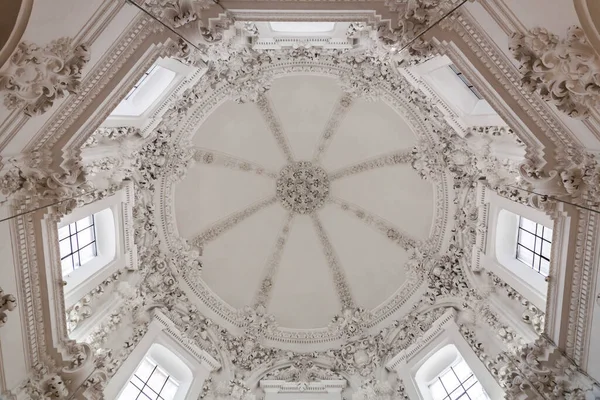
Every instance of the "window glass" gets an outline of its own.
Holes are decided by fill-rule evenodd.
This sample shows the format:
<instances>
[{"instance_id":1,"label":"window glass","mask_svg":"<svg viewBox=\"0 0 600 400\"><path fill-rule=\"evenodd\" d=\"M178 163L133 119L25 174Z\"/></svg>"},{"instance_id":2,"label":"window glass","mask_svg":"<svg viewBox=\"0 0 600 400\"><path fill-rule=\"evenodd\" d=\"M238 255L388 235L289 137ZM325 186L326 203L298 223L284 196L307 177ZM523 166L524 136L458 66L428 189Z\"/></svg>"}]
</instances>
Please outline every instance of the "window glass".
<instances>
[{"instance_id":1,"label":"window glass","mask_svg":"<svg viewBox=\"0 0 600 400\"><path fill-rule=\"evenodd\" d=\"M467 87L477 98L478 99L482 101L483 97L480 93L466 77L462 73L454 64L450 64L449 67L461 80Z\"/></svg>"},{"instance_id":2,"label":"window glass","mask_svg":"<svg viewBox=\"0 0 600 400\"><path fill-rule=\"evenodd\" d=\"M173 400L177 391L179 386L178 382L174 379L164 370L149 358L144 358L118 398L118 400Z\"/></svg>"},{"instance_id":3,"label":"window glass","mask_svg":"<svg viewBox=\"0 0 600 400\"><path fill-rule=\"evenodd\" d=\"M88 262L97 256L96 229L94 215L90 215L68 225L58 228L59 240L59 247L61 259L62 274L65 276Z\"/></svg>"},{"instance_id":4,"label":"window glass","mask_svg":"<svg viewBox=\"0 0 600 400\"><path fill-rule=\"evenodd\" d=\"M433 400L454 400L458 399L465 400L489 400L489 398L481 385L465 361L460 358L460 361L443 372L428 386L431 393Z\"/></svg>"},{"instance_id":5,"label":"window glass","mask_svg":"<svg viewBox=\"0 0 600 400\"><path fill-rule=\"evenodd\" d=\"M546 227L523 217L519 217L519 222L517 243L516 258L544 276L548 276L549 272L549 265L551 249L552 229Z\"/></svg>"}]
</instances>

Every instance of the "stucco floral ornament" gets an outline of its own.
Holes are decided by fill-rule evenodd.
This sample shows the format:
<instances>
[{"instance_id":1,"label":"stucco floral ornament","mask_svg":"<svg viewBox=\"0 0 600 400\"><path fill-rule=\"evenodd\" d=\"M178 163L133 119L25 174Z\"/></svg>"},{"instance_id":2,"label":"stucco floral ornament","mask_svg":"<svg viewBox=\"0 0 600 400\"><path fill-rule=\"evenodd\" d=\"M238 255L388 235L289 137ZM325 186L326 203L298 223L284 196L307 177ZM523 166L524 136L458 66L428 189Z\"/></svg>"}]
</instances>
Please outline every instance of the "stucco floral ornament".
<instances>
[{"instance_id":1,"label":"stucco floral ornament","mask_svg":"<svg viewBox=\"0 0 600 400\"><path fill-rule=\"evenodd\" d=\"M16 299L14 295L10 294L4 294L3 288L0 288L0 327L4 326L7 320L7 316L6 311L13 311L16 307Z\"/></svg>"},{"instance_id":2,"label":"stucco floral ornament","mask_svg":"<svg viewBox=\"0 0 600 400\"><path fill-rule=\"evenodd\" d=\"M566 38L561 40L555 35L542 28L536 28L525 33L514 33L510 42L509 47L516 59L521 63L520 69L523 74L522 82L533 91L539 93L541 97L555 105L558 109L575 118L586 118L592 110L600 110L600 58L589 43L581 27L573 26L568 29Z\"/></svg>"},{"instance_id":3,"label":"stucco floral ornament","mask_svg":"<svg viewBox=\"0 0 600 400\"><path fill-rule=\"evenodd\" d=\"M0 73L0 90L6 91L4 102L7 108L13 110L23 108L25 114L31 116L43 114L53 105L54 101L77 91L80 85L82 69L89 60L90 54L87 46L83 44L73 45L71 38L60 38L43 47L27 42L21 42L10 59L5 65Z\"/></svg>"},{"instance_id":4,"label":"stucco floral ornament","mask_svg":"<svg viewBox=\"0 0 600 400\"><path fill-rule=\"evenodd\" d=\"M343 371L351 375L357 374L364 377L372 376L377 368L381 363L381 348L380 337L367 336L360 339L348 342L338 350L330 350L327 354L332 360L335 370Z\"/></svg>"},{"instance_id":5,"label":"stucco floral ornament","mask_svg":"<svg viewBox=\"0 0 600 400\"><path fill-rule=\"evenodd\" d=\"M351 338L363 334L365 329L365 324L369 321L371 317L369 312L362 308L347 308L343 310L341 315L337 315L333 318L332 322L328 328L333 331L337 331L346 338Z\"/></svg>"},{"instance_id":6,"label":"stucco floral ornament","mask_svg":"<svg viewBox=\"0 0 600 400\"><path fill-rule=\"evenodd\" d=\"M355 392L352 397L352 400L395 400L395 392L391 386L388 382L372 379L365 382L361 385L360 389Z\"/></svg>"}]
</instances>

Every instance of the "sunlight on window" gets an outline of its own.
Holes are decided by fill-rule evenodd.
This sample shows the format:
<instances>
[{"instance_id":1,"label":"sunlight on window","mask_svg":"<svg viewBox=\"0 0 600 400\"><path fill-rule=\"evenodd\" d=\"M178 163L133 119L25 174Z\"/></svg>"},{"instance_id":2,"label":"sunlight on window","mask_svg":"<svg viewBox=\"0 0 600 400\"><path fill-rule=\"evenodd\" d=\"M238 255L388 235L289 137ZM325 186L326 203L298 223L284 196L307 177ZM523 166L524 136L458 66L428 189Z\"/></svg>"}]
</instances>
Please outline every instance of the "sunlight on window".
<instances>
[{"instance_id":1,"label":"sunlight on window","mask_svg":"<svg viewBox=\"0 0 600 400\"><path fill-rule=\"evenodd\" d=\"M517 238L516 258L544 276L548 276L549 272L551 245L553 230L523 217L519 217L518 240Z\"/></svg>"},{"instance_id":2,"label":"sunlight on window","mask_svg":"<svg viewBox=\"0 0 600 400\"><path fill-rule=\"evenodd\" d=\"M125 388L118 398L118 400L134 400L138 399L145 400L173 400L177 392L179 385L173 378L149 358L145 358L141 362Z\"/></svg>"},{"instance_id":3,"label":"sunlight on window","mask_svg":"<svg viewBox=\"0 0 600 400\"><path fill-rule=\"evenodd\" d=\"M64 277L76 269L82 266L97 256L96 229L94 215L90 215L66 226L59 228L59 248L60 250L62 273Z\"/></svg>"},{"instance_id":4,"label":"sunlight on window","mask_svg":"<svg viewBox=\"0 0 600 400\"><path fill-rule=\"evenodd\" d=\"M458 363L441 373L429 387L433 400L453 400L457 399L466 400L489 400L488 396L479 382L465 361L461 359Z\"/></svg>"}]
</instances>

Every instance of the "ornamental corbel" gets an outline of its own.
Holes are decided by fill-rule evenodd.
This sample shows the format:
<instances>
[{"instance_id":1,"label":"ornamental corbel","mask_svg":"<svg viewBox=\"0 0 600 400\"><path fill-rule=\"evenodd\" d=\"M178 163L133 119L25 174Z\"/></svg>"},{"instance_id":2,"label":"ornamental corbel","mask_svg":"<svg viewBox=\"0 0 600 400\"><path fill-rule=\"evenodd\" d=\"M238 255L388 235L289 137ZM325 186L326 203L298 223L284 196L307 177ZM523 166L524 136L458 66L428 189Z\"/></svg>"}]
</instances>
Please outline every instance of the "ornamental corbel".
<instances>
[{"instance_id":1,"label":"ornamental corbel","mask_svg":"<svg viewBox=\"0 0 600 400\"><path fill-rule=\"evenodd\" d=\"M545 100L556 106L559 110L574 118L582 119L588 117L592 111L600 109L600 58L586 38L584 31L579 27L573 26L568 29L566 38L562 39L543 28L537 28L523 33L519 32L513 34L509 44L509 49L516 60L520 62L520 70L522 74L522 83L527 87L536 92Z\"/></svg>"},{"instance_id":2,"label":"ornamental corbel","mask_svg":"<svg viewBox=\"0 0 600 400\"><path fill-rule=\"evenodd\" d=\"M28 42L21 42L9 60L0 71L0 91L5 91L4 103L8 109L13 110L23 109L24 114L30 117L43 114L53 105L55 100L65 97L69 93L76 93L81 83L81 71L90 59L90 52L86 44L75 45L70 38L64 37L53 41L44 47Z\"/></svg>"},{"instance_id":3,"label":"ornamental corbel","mask_svg":"<svg viewBox=\"0 0 600 400\"><path fill-rule=\"evenodd\" d=\"M16 307L16 299L14 295L10 294L5 294L2 288L0 286L0 327L4 326L6 322L8 317L6 313L8 311L13 311Z\"/></svg>"}]
</instances>

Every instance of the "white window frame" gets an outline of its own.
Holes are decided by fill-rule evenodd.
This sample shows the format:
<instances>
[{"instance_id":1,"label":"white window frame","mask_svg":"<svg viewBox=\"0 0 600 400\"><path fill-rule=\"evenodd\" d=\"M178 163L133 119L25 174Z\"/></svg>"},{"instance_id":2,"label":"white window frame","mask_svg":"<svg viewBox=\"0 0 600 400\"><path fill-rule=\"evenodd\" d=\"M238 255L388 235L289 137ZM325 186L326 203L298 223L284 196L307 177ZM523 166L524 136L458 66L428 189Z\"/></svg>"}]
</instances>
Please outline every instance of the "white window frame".
<instances>
[{"instance_id":1,"label":"white window frame","mask_svg":"<svg viewBox=\"0 0 600 400\"><path fill-rule=\"evenodd\" d=\"M91 214L83 218L89 218L89 225L84 227L80 226L82 219L72 223L59 227L59 243L62 273L64 277L72 273L77 269L82 267L89 263L101 255L101 249L98 248L99 244L97 231L111 227L104 227L98 217L98 214ZM82 250L88 247L92 249L93 255L88 261L82 263L81 256ZM84 244L82 242L82 233L88 230L91 232L91 242ZM64 259L70 259L71 263L71 270L66 274L62 264ZM68 244L68 251L62 252L62 244ZM60 231L66 232L66 236L60 237ZM112 214L112 210L108 209L108 213ZM112 254L114 257L114 250Z\"/></svg>"},{"instance_id":2,"label":"white window frame","mask_svg":"<svg viewBox=\"0 0 600 400\"><path fill-rule=\"evenodd\" d=\"M432 391L431 387L438 382L440 382L446 393L446 397L442 400L447 400L447 396L455 396L457 395L456 391L459 390L461 398L466 394L469 398L468 389L479 383L482 386L478 380L477 377L468 364L462 357L457 348L452 343L441 348L426 361L417 372L416 376L417 382L419 379L419 375L430 371L424 371L433 360L436 356L443 352L447 353L454 352L454 358L452 361L444 360L436 366L431 365L439 370L432 379L426 380L427 387L429 392L432 397ZM456 377L460 385L449 392L445 385L441 378L452 372ZM462 362L464 362L470 370L471 374L466 380L462 381L455 372L455 368ZM473 376L475 380L469 387L465 387L464 383L468 381ZM487 400L490 400L486 392Z\"/></svg>"},{"instance_id":3,"label":"white window frame","mask_svg":"<svg viewBox=\"0 0 600 400\"><path fill-rule=\"evenodd\" d=\"M486 191L489 203L488 233L484 259L482 261L483 266L497 275L540 309L545 311L548 291L548 284L544 276L516 258L517 239L519 216L523 217L552 229L554 224L551 218L543 212L519 203L504 198L491 191Z\"/></svg>"},{"instance_id":4,"label":"white window frame","mask_svg":"<svg viewBox=\"0 0 600 400\"><path fill-rule=\"evenodd\" d=\"M220 364L210 355L182 338L178 330L170 320L159 311L157 311L154 318L149 325L147 332L110 380L104 390L104 398L109 399L117 399L142 359L148 355L153 345L161 345L180 359L192 371L192 379L188 382L180 383L185 390L184 399L198 399L203 389L204 382L211 372L220 368Z\"/></svg>"},{"instance_id":5,"label":"white window frame","mask_svg":"<svg viewBox=\"0 0 600 400\"><path fill-rule=\"evenodd\" d=\"M177 387L173 400L184 400L193 380L192 370L177 355L163 345L158 343L153 343L125 384L118 395L117 400L133 400L126 398L121 399L123 392L130 386L134 386L135 390L138 394L143 393L143 389L147 386L160 397L161 391L157 392L147 384L157 369L167 375L167 381L174 383ZM134 378L144 360L154 365L154 369L148 378L144 380L141 389L135 384ZM139 396L141 400L148 399L144 396ZM136 377L141 381L141 377ZM170 398L165 400L171 400Z\"/></svg>"},{"instance_id":6,"label":"white window frame","mask_svg":"<svg viewBox=\"0 0 600 400\"><path fill-rule=\"evenodd\" d=\"M490 398L495 399L503 398L504 392L482 362L462 336L456 322L457 312L453 309L449 309L438 319L428 331L424 333L421 339L396 355L385 366L390 372L395 371L404 384L408 395L411 399L432 400L428 385L430 380L426 381L417 376L420 369L431 357L448 345L453 345L468 365Z\"/></svg>"},{"instance_id":7,"label":"white window frame","mask_svg":"<svg viewBox=\"0 0 600 400\"><path fill-rule=\"evenodd\" d=\"M515 257L525 265L526 265L546 278L549 274L550 254L547 256L544 255L544 249L550 249L551 253L552 237L553 232L551 228L545 226L545 225L537 223L519 215L518 225L517 244ZM521 242L521 235L526 232L534 236L534 248L531 249ZM531 264L526 260L520 257L521 248L522 250L531 252L533 256L533 259ZM532 232L525 227L522 226L524 220L531 222L535 225L535 232ZM546 260L548 263L548 271L544 272L541 265L542 260ZM536 250L538 240L540 243L540 251ZM536 255L538 258L537 268L536 266ZM549 231L550 238L548 239L547 231ZM541 229L541 233L537 232Z\"/></svg>"},{"instance_id":8,"label":"white window frame","mask_svg":"<svg viewBox=\"0 0 600 400\"><path fill-rule=\"evenodd\" d=\"M418 65L406 68L400 68L399 72L412 83L420 88L429 96L439 101L439 108L448 124L452 126L461 136L466 136L468 128L474 126L506 126L506 123L484 98L479 99L464 82L449 66L455 65L447 55L440 55ZM467 70L457 65L457 69L467 78L468 73L476 74L474 67ZM472 83L473 79L467 79ZM477 91L482 94L482 90Z\"/></svg>"},{"instance_id":9,"label":"white window frame","mask_svg":"<svg viewBox=\"0 0 600 400\"><path fill-rule=\"evenodd\" d=\"M65 308L69 308L103 281L115 272L122 269L137 269L137 250L133 243L133 222L132 218L133 196L133 185L130 181L125 186L113 195L78 208L61 219L56 228L67 225L89 215L103 213L103 217L107 218L109 214L104 210L110 210L112 221L105 221L105 227L112 226L112 231L98 231L98 245L100 249L110 241L112 232L114 238L113 242L114 252L107 251L103 257L100 250L99 255L83 266L76 269L71 273L63 278L65 284L63 288L65 299Z\"/></svg>"},{"instance_id":10,"label":"white window frame","mask_svg":"<svg viewBox=\"0 0 600 400\"><path fill-rule=\"evenodd\" d=\"M175 76L163 91L161 95L156 98L145 110L138 115L120 115L111 113L102 124L102 127L109 127L130 126L142 129L145 129L150 121L157 118L161 111L164 111L164 100L170 96L184 81L191 72L196 70L195 68L185 65L175 59L167 58L158 58L150 68L144 72L150 71L153 67L159 66L174 72ZM135 81L134 86L139 83L143 76ZM126 78L121 85L123 85L129 82Z\"/></svg>"}]
</instances>

